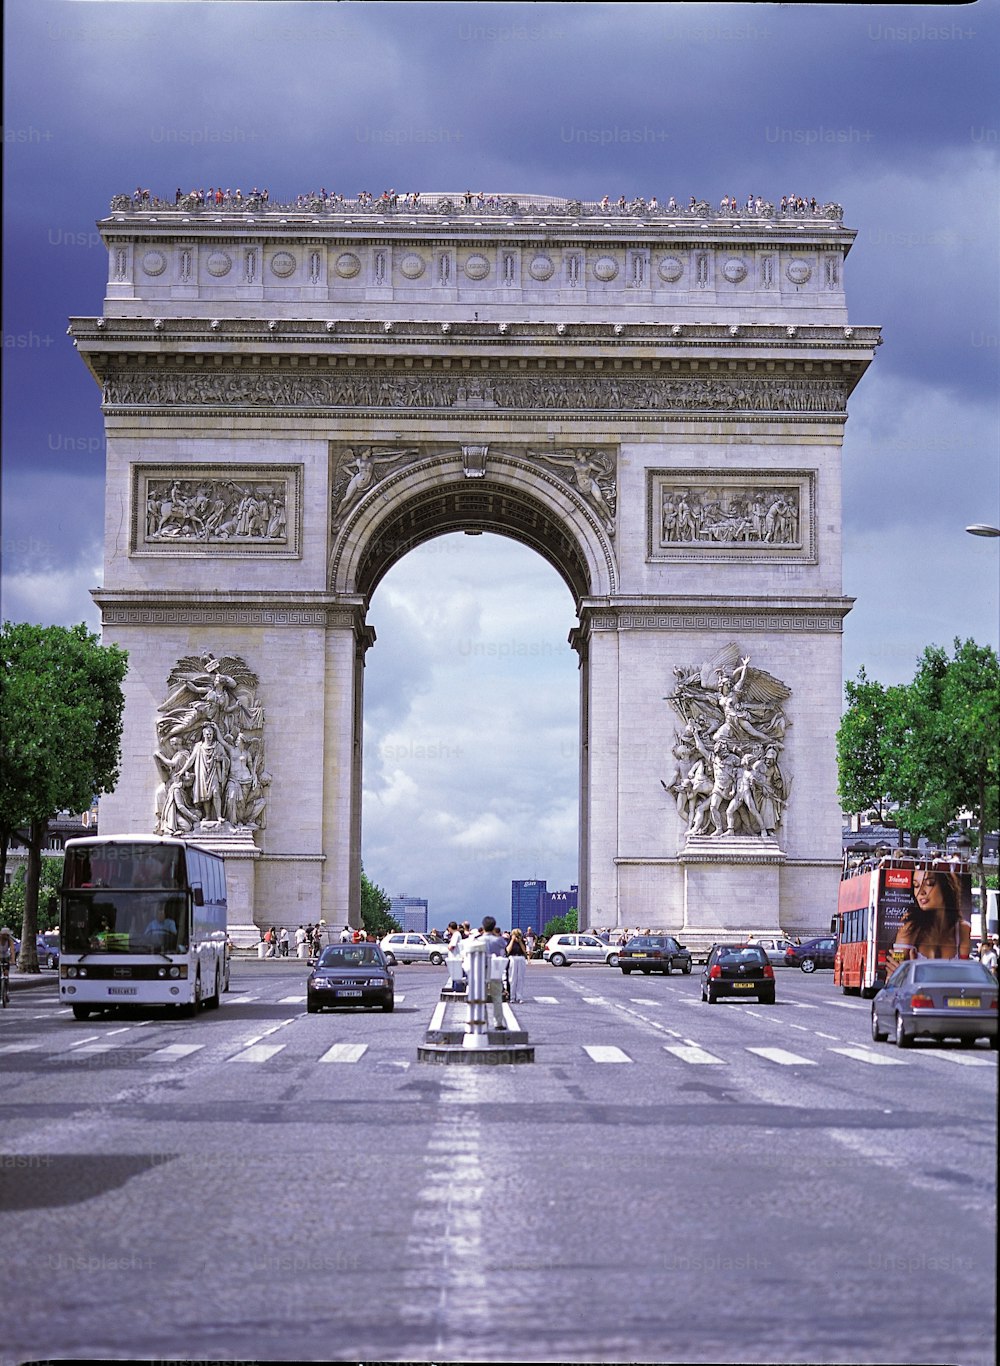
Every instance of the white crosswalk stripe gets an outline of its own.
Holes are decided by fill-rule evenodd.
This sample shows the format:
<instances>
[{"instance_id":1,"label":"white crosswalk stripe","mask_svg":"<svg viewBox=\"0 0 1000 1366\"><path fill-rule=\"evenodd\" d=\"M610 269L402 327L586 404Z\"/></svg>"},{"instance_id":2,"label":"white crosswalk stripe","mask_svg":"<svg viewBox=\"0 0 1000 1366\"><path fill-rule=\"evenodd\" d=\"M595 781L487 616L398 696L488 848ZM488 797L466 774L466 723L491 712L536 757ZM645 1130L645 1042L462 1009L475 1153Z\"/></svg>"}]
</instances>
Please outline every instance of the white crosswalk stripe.
<instances>
[{"instance_id":1,"label":"white crosswalk stripe","mask_svg":"<svg viewBox=\"0 0 1000 1366\"><path fill-rule=\"evenodd\" d=\"M814 1060L806 1058L781 1048L771 1047L748 1047L745 1051L780 1065L801 1065L814 1066L818 1064Z\"/></svg>"},{"instance_id":2,"label":"white crosswalk stripe","mask_svg":"<svg viewBox=\"0 0 1000 1366\"><path fill-rule=\"evenodd\" d=\"M907 1065L903 1059L884 1053L876 1053L871 1050L860 1047L841 1047L828 1049L828 1051L872 1065Z\"/></svg>"},{"instance_id":3,"label":"white crosswalk stripe","mask_svg":"<svg viewBox=\"0 0 1000 1366\"><path fill-rule=\"evenodd\" d=\"M558 998L547 996L535 996L531 999L538 1003L551 1004L559 1004Z\"/></svg>"},{"instance_id":4,"label":"white crosswalk stripe","mask_svg":"<svg viewBox=\"0 0 1000 1366\"><path fill-rule=\"evenodd\" d=\"M361 1043L338 1043L331 1046L319 1059L320 1063L330 1062L353 1063L358 1061L367 1050L368 1045Z\"/></svg>"},{"instance_id":5,"label":"white crosswalk stripe","mask_svg":"<svg viewBox=\"0 0 1000 1366\"><path fill-rule=\"evenodd\" d=\"M287 1046L283 1044L274 1045L262 1044L254 1044L227 1059L230 1062L259 1063L265 1062L282 1051Z\"/></svg>"},{"instance_id":6,"label":"white crosswalk stripe","mask_svg":"<svg viewBox=\"0 0 1000 1366\"><path fill-rule=\"evenodd\" d=\"M664 1045L664 1050L676 1057L681 1061L689 1064L700 1065L725 1064L725 1060L714 1055L697 1045L691 1044L680 1044L676 1045Z\"/></svg>"},{"instance_id":7,"label":"white crosswalk stripe","mask_svg":"<svg viewBox=\"0 0 1000 1366\"><path fill-rule=\"evenodd\" d=\"M189 1056L201 1050L206 1045L200 1044L170 1044L152 1052L148 1057L152 1060L162 1060L167 1061L178 1060Z\"/></svg>"},{"instance_id":8,"label":"white crosswalk stripe","mask_svg":"<svg viewBox=\"0 0 1000 1366\"><path fill-rule=\"evenodd\" d=\"M633 1061L624 1051L616 1046L606 1045L584 1045L584 1051L597 1063L628 1063Z\"/></svg>"},{"instance_id":9,"label":"white crosswalk stripe","mask_svg":"<svg viewBox=\"0 0 1000 1366\"><path fill-rule=\"evenodd\" d=\"M962 1053L947 1051L931 1051L923 1049L919 1049L914 1052L914 1057L928 1057L942 1060L959 1065L986 1067L996 1067L996 1060L986 1056L979 1056L969 1053Z\"/></svg>"}]
</instances>

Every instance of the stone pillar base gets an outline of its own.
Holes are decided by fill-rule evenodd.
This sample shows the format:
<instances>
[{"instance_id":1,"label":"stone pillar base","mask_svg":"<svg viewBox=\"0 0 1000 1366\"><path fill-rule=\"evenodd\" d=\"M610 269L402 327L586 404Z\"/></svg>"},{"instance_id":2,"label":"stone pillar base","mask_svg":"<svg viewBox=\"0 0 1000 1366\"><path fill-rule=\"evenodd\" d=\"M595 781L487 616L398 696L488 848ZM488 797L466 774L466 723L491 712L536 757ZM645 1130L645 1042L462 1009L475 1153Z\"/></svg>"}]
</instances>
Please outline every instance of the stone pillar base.
<instances>
[{"instance_id":1,"label":"stone pillar base","mask_svg":"<svg viewBox=\"0 0 1000 1366\"><path fill-rule=\"evenodd\" d=\"M254 918L255 906L255 862L261 858L261 852L254 843L253 831L247 827L235 827L220 822L217 826L201 827L183 838L225 858L228 908L228 922L231 935L257 928Z\"/></svg>"},{"instance_id":2,"label":"stone pillar base","mask_svg":"<svg viewBox=\"0 0 1000 1366\"><path fill-rule=\"evenodd\" d=\"M741 935L749 931L780 933L779 910L780 870L787 857L773 838L729 835L711 836L689 835L678 860L684 869L684 913L682 933L691 937Z\"/></svg>"}]
</instances>

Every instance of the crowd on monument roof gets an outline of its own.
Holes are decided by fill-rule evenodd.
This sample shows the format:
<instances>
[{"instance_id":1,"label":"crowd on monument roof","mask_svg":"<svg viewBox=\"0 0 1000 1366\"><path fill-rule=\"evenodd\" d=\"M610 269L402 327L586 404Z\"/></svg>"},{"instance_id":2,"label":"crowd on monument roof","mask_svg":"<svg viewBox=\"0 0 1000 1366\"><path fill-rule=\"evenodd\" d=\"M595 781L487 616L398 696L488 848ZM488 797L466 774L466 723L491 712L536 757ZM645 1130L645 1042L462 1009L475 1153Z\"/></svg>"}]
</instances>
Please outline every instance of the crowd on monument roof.
<instances>
[{"instance_id":1,"label":"crowd on monument roof","mask_svg":"<svg viewBox=\"0 0 1000 1366\"><path fill-rule=\"evenodd\" d=\"M255 186L245 193L239 187L177 188L172 201L161 198L140 185L131 196L116 196L111 209L120 210L129 198L134 209L212 208L230 211L258 211L270 208L306 211L341 210L440 212L443 201L454 211L511 212L520 207L536 207L529 202L542 198L538 196L523 197L523 206L516 198L468 190L454 199L437 195L428 200L418 191L399 192L387 188L377 195L362 189L352 198L323 187L296 195L291 201L271 201L269 189ZM607 193L598 201L555 201L546 203L546 211L563 211L563 203L580 212L627 215L696 215L704 218L713 212L708 201L691 195L684 206L672 195L661 204L657 196L627 198L623 193L614 201ZM723 195L716 212L720 216L839 216L839 206L821 203L815 196L783 195L777 204L751 192L742 202L736 195Z\"/></svg>"}]
</instances>

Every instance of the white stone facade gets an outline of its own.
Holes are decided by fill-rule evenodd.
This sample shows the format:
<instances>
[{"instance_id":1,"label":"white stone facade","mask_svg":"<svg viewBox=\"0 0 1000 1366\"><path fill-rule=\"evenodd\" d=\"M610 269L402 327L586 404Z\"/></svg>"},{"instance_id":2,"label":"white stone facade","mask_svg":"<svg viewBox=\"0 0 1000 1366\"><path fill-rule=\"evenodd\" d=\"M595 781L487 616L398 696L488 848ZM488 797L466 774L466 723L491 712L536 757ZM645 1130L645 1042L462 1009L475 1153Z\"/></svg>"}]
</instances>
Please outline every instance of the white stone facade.
<instances>
[{"instance_id":1,"label":"white stone facade","mask_svg":"<svg viewBox=\"0 0 1000 1366\"><path fill-rule=\"evenodd\" d=\"M149 829L157 777L150 755L167 678L179 659L205 652L242 657L257 676L266 718L270 785L266 826L253 834L260 855L240 873L258 923L357 922L360 848L362 678L369 596L388 567L420 541L448 529L497 530L534 547L562 573L577 602L582 704L580 896L584 923L700 927L821 927L834 903L841 841L834 752L841 686L841 454L847 398L873 356L879 331L847 324L842 268L854 235L835 216L629 215L521 197L505 212L463 211L443 196L451 210L383 213L344 206L223 212L179 206L122 209L101 222L111 271L102 317L72 320L73 339L102 388L107 434L106 563L100 602L106 638L130 651L121 784L102 804L102 830ZM676 669L702 663L731 643L789 690L780 750L792 786L779 829L767 849L724 837L700 854L667 791L678 719L666 702ZM240 520L238 492L257 489L266 514ZM698 509L697 522L674 517L684 500Z\"/></svg>"}]
</instances>

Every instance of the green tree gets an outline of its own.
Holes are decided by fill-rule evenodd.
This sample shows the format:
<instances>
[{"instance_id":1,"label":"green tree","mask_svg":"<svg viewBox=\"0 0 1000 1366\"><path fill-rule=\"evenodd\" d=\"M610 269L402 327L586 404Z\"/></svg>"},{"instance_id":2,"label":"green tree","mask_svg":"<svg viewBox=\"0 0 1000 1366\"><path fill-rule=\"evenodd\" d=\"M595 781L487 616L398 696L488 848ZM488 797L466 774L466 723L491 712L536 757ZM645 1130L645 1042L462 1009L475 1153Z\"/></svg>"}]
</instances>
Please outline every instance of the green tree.
<instances>
[{"instance_id":1,"label":"green tree","mask_svg":"<svg viewBox=\"0 0 1000 1366\"><path fill-rule=\"evenodd\" d=\"M0 632L0 876L4 872L10 835L17 830L28 849L20 960L21 969L38 972L36 941L42 844L50 818L61 810L88 810L95 796L113 789L118 776L123 704L122 684L127 668L127 655L115 646L105 647L83 624L71 628L4 622Z\"/></svg>"},{"instance_id":2,"label":"green tree","mask_svg":"<svg viewBox=\"0 0 1000 1366\"><path fill-rule=\"evenodd\" d=\"M548 939L554 934L578 932L578 909L574 906L562 915L554 917L546 923L543 932L544 937Z\"/></svg>"},{"instance_id":3,"label":"green tree","mask_svg":"<svg viewBox=\"0 0 1000 1366\"><path fill-rule=\"evenodd\" d=\"M61 855L55 856L49 855L42 858L38 897L38 932L58 928L58 896L61 882L64 859ZM2 890L2 921L8 925L23 924L24 906L26 895L26 867L19 867L10 884Z\"/></svg>"},{"instance_id":4,"label":"green tree","mask_svg":"<svg viewBox=\"0 0 1000 1366\"><path fill-rule=\"evenodd\" d=\"M997 828L1000 806L1000 660L991 648L955 638L952 658L939 646L926 647L912 683L902 691L900 705L890 720L886 748L886 772L891 792L900 805L899 823L916 835L942 842L962 812L970 812L973 826L978 833L977 873L985 901L984 834Z\"/></svg>"},{"instance_id":5,"label":"green tree","mask_svg":"<svg viewBox=\"0 0 1000 1366\"><path fill-rule=\"evenodd\" d=\"M846 684L847 707L837 736L840 794L847 808L858 812L873 808L884 818L888 805L897 803L896 823L913 836L943 842L962 812L969 812L978 835L978 881L985 890L982 835L997 828L1000 811L1000 659L991 648L955 639L953 657L939 646L925 648L912 683L886 688L867 679L862 668L856 683Z\"/></svg>"},{"instance_id":6,"label":"green tree","mask_svg":"<svg viewBox=\"0 0 1000 1366\"><path fill-rule=\"evenodd\" d=\"M383 889L370 881L362 868L361 877L361 911L362 923L365 931L374 935L378 939L391 932L403 929L390 912L390 899Z\"/></svg>"},{"instance_id":7,"label":"green tree","mask_svg":"<svg viewBox=\"0 0 1000 1366\"><path fill-rule=\"evenodd\" d=\"M840 799L845 810L857 813L875 811L879 824L889 820L886 766L886 742L889 723L898 699L899 688L887 689L878 682L869 680L862 666L856 682L845 683L845 694L848 705L837 734L837 749Z\"/></svg>"}]
</instances>

